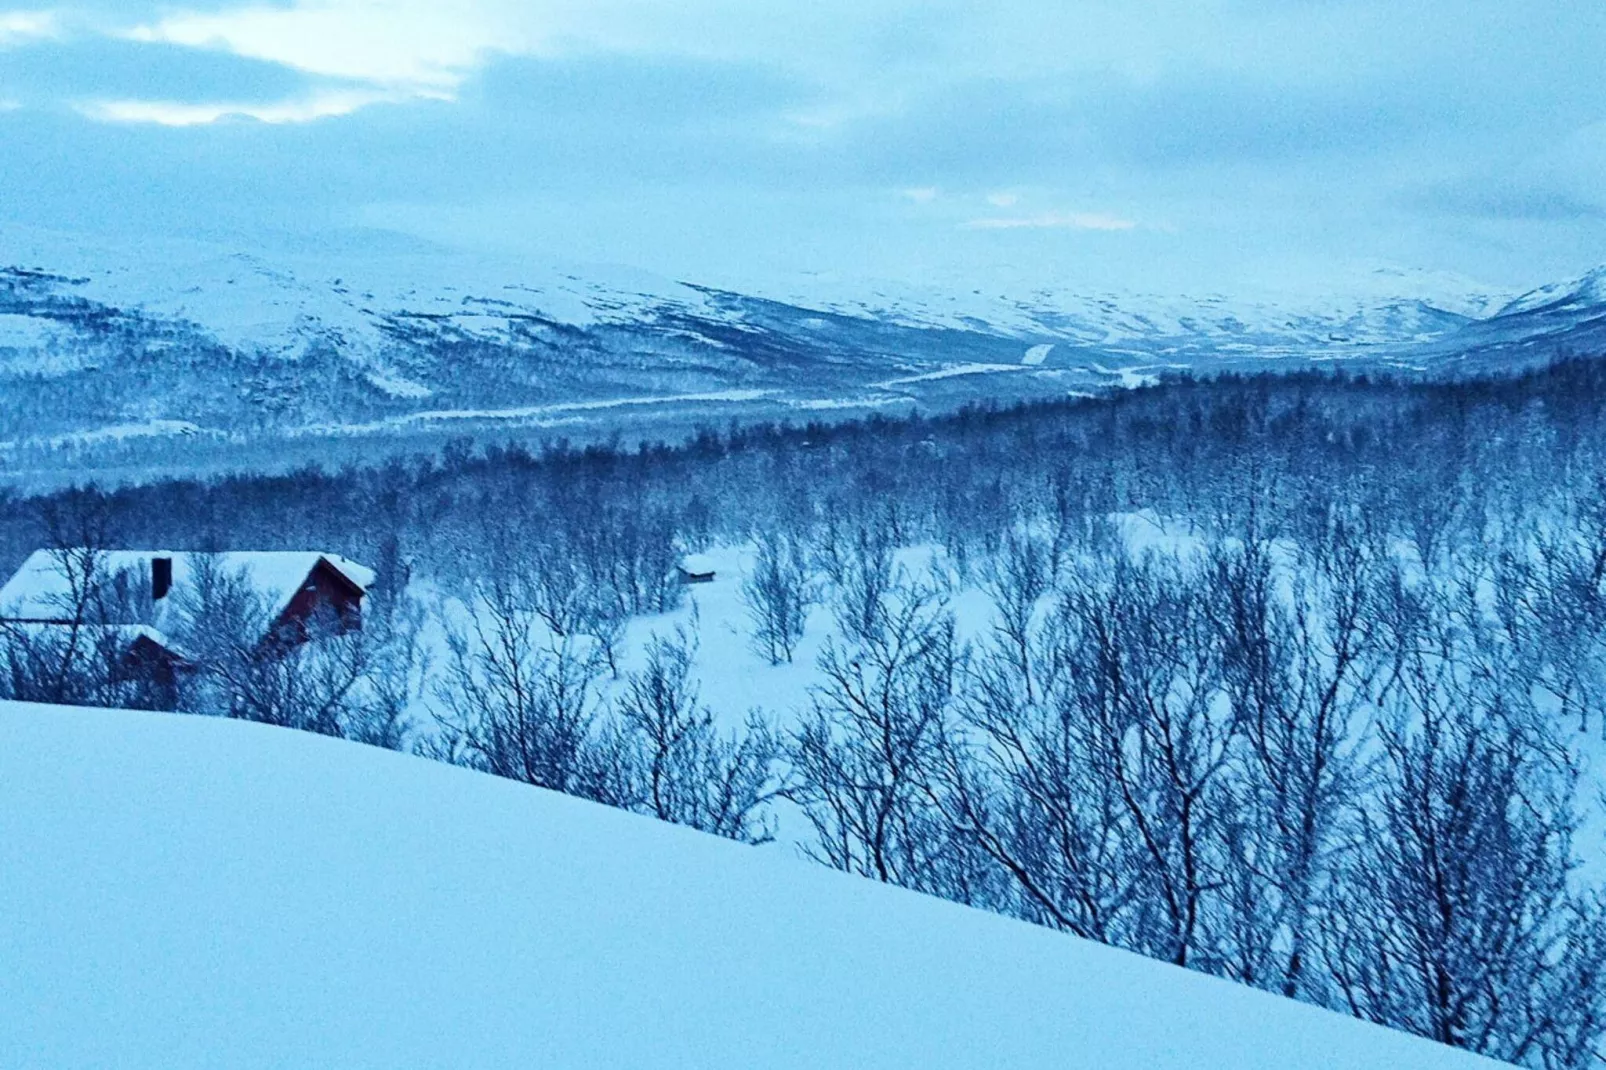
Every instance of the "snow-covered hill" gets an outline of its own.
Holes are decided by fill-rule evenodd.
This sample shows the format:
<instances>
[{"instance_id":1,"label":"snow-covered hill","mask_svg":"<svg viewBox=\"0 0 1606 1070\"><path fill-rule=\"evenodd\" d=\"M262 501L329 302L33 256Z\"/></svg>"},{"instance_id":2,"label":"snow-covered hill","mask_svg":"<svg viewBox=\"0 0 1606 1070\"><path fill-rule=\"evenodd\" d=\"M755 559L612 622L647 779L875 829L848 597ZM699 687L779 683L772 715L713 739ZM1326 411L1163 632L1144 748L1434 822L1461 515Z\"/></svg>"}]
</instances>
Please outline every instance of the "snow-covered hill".
<instances>
[{"instance_id":1,"label":"snow-covered hill","mask_svg":"<svg viewBox=\"0 0 1606 1070\"><path fill-rule=\"evenodd\" d=\"M44 231L7 230L0 240L0 477L53 468L91 471L118 457L150 456L157 441L195 454L250 443L284 443L307 454L360 440L456 435L604 434L622 428L668 435L732 417L798 420L920 406L945 409L971 400L1055 397L1130 386L1168 371L1286 368L1340 361L1412 372L1461 367L1469 353L1489 364L1574 351L1600 343L1606 307L1598 275L1514 299L1452 277L1393 271L1370 271L1337 293L1176 296L1041 289L1017 295L816 279L743 294L607 266L557 266L489 259L427 247L343 245L271 253L193 242L130 246Z\"/></svg>"},{"instance_id":2,"label":"snow-covered hill","mask_svg":"<svg viewBox=\"0 0 1606 1070\"><path fill-rule=\"evenodd\" d=\"M1408 1067L1430 1070L1495 1065L1421 1040L1096 945L797 862L774 849L749 848L478 774L319 737L213 718L0 704L0 1053L7 1068L330 1067L1089 1067L1156 1070Z\"/></svg>"}]
</instances>

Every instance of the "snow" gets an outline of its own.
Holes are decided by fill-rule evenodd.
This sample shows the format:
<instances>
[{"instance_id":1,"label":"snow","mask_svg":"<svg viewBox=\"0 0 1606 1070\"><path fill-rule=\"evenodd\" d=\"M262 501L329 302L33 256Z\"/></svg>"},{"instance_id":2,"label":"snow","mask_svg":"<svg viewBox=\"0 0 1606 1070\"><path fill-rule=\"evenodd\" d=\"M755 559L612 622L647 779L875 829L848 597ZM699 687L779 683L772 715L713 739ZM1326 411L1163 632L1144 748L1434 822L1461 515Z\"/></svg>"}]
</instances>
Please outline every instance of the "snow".
<instances>
[{"instance_id":1,"label":"snow","mask_svg":"<svg viewBox=\"0 0 1606 1070\"><path fill-rule=\"evenodd\" d=\"M898 404L905 399L889 396L857 396L859 397L805 399L788 402L791 407L807 411L829 411L858 408L880 407Z\"/></svg>"},{"instance_id":2,"label":"snow","mask_svg":"<svg viewBox=\"0 0 1606 1070\"><path fill-rule=\"evenodd\" d=\"M702 291L640 270L604 264L543 264L443 250L377 252L331 239L315 252L243 253L224 243L175 239L130 245L105 237L21 226L7 228L0 263L42 267L79 278L70 291L78 296L157 317L191 322L231 348L297 356L312 342L333 334L356 355L372 356L384 350L386 317L445 317L468 334L505 335L509 314L536 315L577 326L636 321L645 305L660 304L686 310L709 311L709 297Z\"/></svg>"},{"instance_id":3,"label":"snow","mask_svg":"<svg viewBox=\"0 0 1606 1070\"><path fill-rule=\"evenodd\" d=\"M799 310L916 327L989 332L1030 342L1034 353L1045 339L1081 344L1154 344L1170 338L1219 345L1241 340L1284 349L1336 349L1438 337L1466 320L1488 317L1513 298L1464 276L1387 267L1349 270L1331 285L1301 289L1285 280L1270 288L1245 282L1231 295L1208 293L1187 295L1019 283L982 292L960 278L925 286L885 280L806 275L785 279L730 280L724 289L695 285L616 265L548 263L439 249L381 251L333 236L320 249L242 253L227 243L177 240L131 246L105 238L27 227L8 228L0 262L42 267L77 278L68 289L75 295L157 317L190 321L229 347L295 357L318 339L337 338L352 356L378 362L387 344L387 324L420 319L441 322L464 334L505 342L512 320L533 317L583 328L604 324L663 322L663 314L689 315L736 329L756 329L725 302L734 293L794 304ZM719 350L730 344L712 334L665 325L664 329ZM409 381L377 368L379 388L407 398ZM816 314L799 320L805 330L825 329L829 322ZM0 346L9 332L0 323Z\"/></svg>"},{"instance_id":4,"label":"snow","mask_svg":"<svg viewBox=\"0 0 1606 1070\"><path fill-rule=\"evenodd\" d=\"M649 639L683 629L697 639L698 647L692 670L702 700L726 728L739 729L750 711L757 709L779 724L790 727L810 704L810 688L821 681L815 662L834 628L829 610L818 605L810 611L804 636L791 662L773 666L752 646L753 624L741 589L744 578L753 572L756 555L752 545L713 547L695 556L699 571L715 573L713 581L686 586L684 606L671 613L632 619L627 628L622 666L627 671L640 668Z\"/></svg>"},{"instance_id":5,"label":"snow","mask_svg":"<svg viewBox=\"0 0 1606 1070\"><path fill-rule=\"evenodd\" d=\"M176 654L185 655L185 651L162 631L148 625L138 624L115 624L111 625L89 625L79 630L79 634L88 636L91 643L97 643L104 639L114 640L120 648L126 649L142 638ZM59 624L7 621L0 618L0 635L19 635L33 639L48 638L53 636L65 638L71 629Z\"/></svg>"},{"instance_id":6,"label":"snow","mask_svg":"<svg viewBox=\"0 0 1606 1070\"><path fill-rule=\"evenodd\" d=\"M1090 369L1102 375L1117 377L1120 387L1127 389L1134 389L1155 385L1159 382L1158 377L1137 367L1119 368L1109 368L1101 364L1095 363L1089 365Z\"/></svg>"},{"instance_id":7,"label":"snow","mask_svg":"<svg viewBox=\"0 0 1606 1070\"><path fill-rule=\"evenodd\" d=\"M0 704L0 1047L8 1067L513 1067L1066 1067L1271 1070L1305 1066L1443 1069L1496 1065L1408 1036L1073 938L808 865L776 849L754 849L459 769L324 738L224 719Z\"/></svg>"},{"instance_id":8,"label":"snow","mask_svg":"<svg viewBox=\"0 0 1606 1070\"><path fill-rule=\"evenodd\" d=\"M689 554L682 557L679 563L679 567L682 572L694 575L711 575L715 573L718 567L714 558L706 554Z\"/></svg>"},{"instance_id":9,"label":"snow","mask_svg":"<svg viewBox=\"0 0 1606 1070\"><path fill-rule=\"evenodd\" d=\"M14 313L0 313L0 348L28 348L41 347L49 343L54 333L53 325L50 321Z\"/></svg>"},{"instance_id":10,"label":"snow","mask_svg":"<svg viewBox=\"0 0 1606 1070\"><path fill-rule=\"evenodd\" d=\"M935 371L886 380L871 385L877 388L886 388L940 380L954 377L1007 372L1019 372L1029 367L1024 364L964 363L945 367Z\"/></svg>"},{"instance_id":11,"label":"snow","mask_svg":"<svg viewBox=\"0 0 1606 1070\"><path fill-rule=\"evenodd\" d=\"M1513 299L1500 308L1498 314L1504 316L1535 311L1551 304L1570 301L1579 305L1606 303L1606 267L1599 267L1576 278L1538 287Z\"/></svg>"},{"instance_id":12,"label":"snow","mask_svg":"<svg viewBox=\"0 0 1606 1070\"><path fill-rule=\"evenodd\" d=\"M190 421L173 419L150 419L137 422L122 423L51 436L37 436L11 440L0 441L0 450L13 450L26 447L47 446L51 448L82 447L126 442L140 439L186 437L209 433L206 429Z\"/></svg>"},{"instance_id":13,"label":"snow","mask_svg":"<svg viewBox=\"0 0 1606 1070\"><path fill-rule=\"evenodd\" d=\"M688 404L743 403L761 400L774 396L779 391L768 389L738 389L668 395L650 395L492 409L429 410L362 424L321 425L301 429L303 433L339 433L352 434L391 430L410 425L447 423L461 421L529 421L540 423L547 417L631 407Z\"/></svg>"},{"instance_id":14,"label":"snow","mask_svg":"<svg viewBox=\"0 0 1606 1070\"><path fill-rule=\"evenodd\" d=\"M1268 359L1431 366L1473 342L1549 335L1565 324L1550 316L1480 320L1508 300L1467 279L1393 269L1371 270L1327 292L1256 289L1193 296L1109 289L1103 280L1025 280L984 290L949 279L946 288L804 275L796 284L746 279L722 290L608 265L573 266L470 254L337 230L315 248L295 242L227 240L118 243L114 238L18 227L0 234L0 263L21 265L0 305L0 377L90 377L142 353L156 371L152 376L113 375L106 395L47 383L48 427L6 426L0 450L30 465L30 478L127 478L136 438L169 439L158 469L183 471L276 438L347 438L335 447L370 454L389 437L435 438L455 428L526 434L537 429L676 429L729 405L774 418L789 410L820 418L911 403L947 408L967 399L1010 400L1053 393L1054 379L1085 391L1152 382L1136 371L1099 381L1083 361L1156 366L1163 360L1207 374ZM330 406L293 389L299 362L309 359L363 384L364 404ZM233 359L187 365L210 338L233 349ZM176 374L186 380L186 401L154 386ZM549 358L564 361L561 375L527 374ZM128 333L109 335L87 326L99 315ZM50 318L81 305L87 318Z\"/></svg>"},{"instance_id":15,"label":"snow","mask_svg":"<svg viewBox=\"0 0 1606 1070\"><path fill-rule=\"evenodd\" d=\"M393 397L409 399L422 399L433 395L434 391L428 386L415 382L395 373L375 369L366 373L369 382Z\"/></svg>"},{"instance_id":16,"label":"snow","mask_svg":"<svg viewBox=\"0 0 1606 1070\"><path fill-rule=\"evenodd\" d=\"M86 445L98 442L122 441L137 438L162 437L174 435L190 435L202 432L201 427L191 421L166 419L152 419L133 423L126 423L54 437L48 440L52 446L75 445Z\"/></svg>"},{"instance_id":17,"label":"snow","mask_svg":"<svg viewBox=\"0 0 1606 1070\"><path fill-rule=\"evenodd\" d=\"M1024 340L1051 337L1077 344L1153 343L1165 339L1203 340L1217 347L1235 338L1253 338L1259 345L1303 349L1346 349L1357 344L1378 344L1446 333L1442 318L1480 319L1494 314L1512 295L1463 275L1371 264L1337 267L1330 278L1304 281L1280 278L1268 284L1239 279L1232 292L1183 294L1104 288L1086 283L1047 287L1024 277L993 289L975 289L970 278L952 278L939 285L827 275L733 287L802 307L876 321L961 330L984 328Z\"/></svg>"}]
</instances>

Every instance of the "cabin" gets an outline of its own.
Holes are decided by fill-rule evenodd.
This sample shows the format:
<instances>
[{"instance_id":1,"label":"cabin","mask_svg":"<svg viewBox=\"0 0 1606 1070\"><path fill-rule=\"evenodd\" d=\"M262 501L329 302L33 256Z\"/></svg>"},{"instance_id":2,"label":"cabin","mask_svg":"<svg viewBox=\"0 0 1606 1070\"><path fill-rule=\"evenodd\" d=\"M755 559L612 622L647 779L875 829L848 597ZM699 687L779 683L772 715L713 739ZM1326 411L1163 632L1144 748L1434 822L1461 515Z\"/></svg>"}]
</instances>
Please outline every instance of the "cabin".
<instances>
[{"instance_id":1,"label":"cabin","mask_svg":"<svg viewBox=\"0 0 1606 1070\"><path fill-rule=\"evenodd\" d=\"M64 624L0 620L0 657L5 672L27 672L40 662L56 666L64 664L100 664L109 668L109 682L138 684L139 694L133 701L146 708L173 709L182 679L195 665L169 638L155 628L143 625L86 624L76 627Z\"/></svg>"},{"instance_id":2,"label":"cabin","mask_svg":"<svg viewBox=\"0 0 1606 1070\"><path fill-rule=\"evenodd\" d=\"M175 695L180 676L193 668L192 662L166 636L152 628L129 626L119 630L119 648L117 652L117 670L114 674L114 681L133 680L144 681L161 695Z\"/></svg>"},{"instance_id":3,"label":"cabin","mask_svg":"<svg viewBox=\"0 0 1606 1070\"><path fill-rule=\"evenodd\" d=\"M109 626L99 629L105 636L100 642L112 644L108 651L114 660L111 675L112 683L133 683L138 685L142 693L137 701L142 705L155 709L171 709L177 706L180 682L195 669L194 663L165 635L153 628L137 625Z\"/></svg>"},{"instance_id":4,"label":"cabin","mask_svg":"<svg viewBox=\"0 0 1606 1070\"><path fill-rule=\"evenodd\" d=\"M714 562L709 558L703 555L694 554L683 557L678 566L678 573L682 583L691 584L711 583L715 579L716 573Z\"/></svg>"},{"instance_id":5,"label":"cabin","mask_svg":"<svg viewBox=\"0 0 1606 1070\"><path fill-rule=\"evenodd\" d=\"M186 604L199 597L202 586L226 579L249 593L255 603L263 646L293 646L308 639L314 619L330 620L341 630L361 629L364 597L376 578L372 570L338 555L311 551L231 552L145 551L36 550L0 589L0 626L62 627L90 623L106 626L146 628L145 638L177 658L178 654L162 634L175 629ZM95 619L91 622L82 608L86 589L94 590ZM155 654L147 644L141 656Z\"/></svg>"}]
</instances>

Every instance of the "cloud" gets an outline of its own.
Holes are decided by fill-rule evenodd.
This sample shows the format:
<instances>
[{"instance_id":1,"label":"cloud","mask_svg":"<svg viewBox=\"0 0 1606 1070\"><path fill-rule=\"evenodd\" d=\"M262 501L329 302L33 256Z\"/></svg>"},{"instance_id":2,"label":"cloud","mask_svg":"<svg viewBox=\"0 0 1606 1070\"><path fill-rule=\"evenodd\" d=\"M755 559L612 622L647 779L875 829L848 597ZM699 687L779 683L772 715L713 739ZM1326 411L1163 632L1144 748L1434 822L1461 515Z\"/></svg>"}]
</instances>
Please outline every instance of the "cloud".
<instances>
[{"instance_id":1,"label":"cloud","mask_svg":"<svg viewBox=\"0 0 1606 1070\"><path fill-rule=\"evenodd\" d=\"M1486 183L1465 183L1431 190L1420 196L1405 198L1407 206L1450 215L1494 220L1561 223L1593 219L1606 219L1606 205L1564 190L1532 185L1509 184L1495 181Z\"/></svg>"},{"instance_id":2,"label":"cloud","mask_svg":"<svg viewBox=\"0 0 1606 1070\"><path fill-rule=\"evenodd\" d=\"M117 38L77 34L60 42L8 51L0 68L0 97L13 98L32 106L72 105L80 102L128 100L243 103L258 104L303 97L314 89L355 88L335 85L313 86L308 76L276 64L220 53L202 52L176 45L143 44Z\"/></svg>"},{"instance_id":3,"label":"cloud","mask_svg":"<svg viewBox=\"0 0 1606 1070\"><path fill-rule=\"evenodd\" d=\"M466 84L503 58L538 58L548 62L600 56L625 56L652 63L676 59L792 70L777 58L806 52L799 40L828 41L843 28L824 11L765 14L742 0L688 0L671 10L653 0L457 0L449 5L433 0L292 0L283 4L259 3L213 11L178 10L111 31L129 41L218 53L275 64L312 78L384 90L374 101L455 99ZM824 130L850 122L870 106L846 93L842 98L795 102L787 120L795 127ZM321 117L326 113L286 100L277 113ZM845 0L822 0L811 8L856 7ZM197 105L194 115L219 108Z\"/></svg>"},{"instance_id":4,"label":"cloud","mask_svg":"<svg viewBox=\"0 0 1606 1070\"><path fill-rule=\"evenodd\" d=\"M1134 230L1137 224L1133 221L1105 213L1071 212L1051 212L1029 217L1000 217L973 219L961 225L966 230L1069 229L1114 232Z\"/></svg>"},{"instance_id":5,"label":"cloud","mask_svg":"<svg viewBox=\"0 0 1606 1070\"><path fill-rule=\"evenodd\" d=\"M228 51L236 55L278 63L309 74L440 93L455 89L489 51L518 50L523 42L515 24L495 17L496 6L481 4L447 5L406 0L304 0L287 7L256 6L215 13L176 13L126 31L130 39Z\"/></svg>"},{"instance_id":6,"label":"cloud","mask_svg":"<svg viewBox=\"0 0 1606 1070\"><path fill-rule=\"evenodd\" d=\"M313 81L313 90L267 103L168 102L137 99L98 102L83 112L97 119L196 126L232 116L247 116L271 123L296 123L349 114L373 104L454 99L462 85L495 54L527 54L540 48L516 5L473 0L448 5L420 0L298 0L286 6L255 5L214 12L178 11L118 32L123 39L149 45L177 46L202 52L220 52L293 70Z\"/></svg>"},{"instance_id":7,"label":"cloud","mask_svg":"<svg viewBox=\"0 0 1606 1070\"><path fill-rule=\"evenodd\" d=\"M1407 207L1445 215L1505 221L1556 223L1606 219L1606 120L1582 125L1551 141L1540 143L1524 155L1502 154L1495 166L1474 168L1445 180L1430 183L1403 198Z\"/></svg>"},{"instance_id":8,"label":"cloud","mask_svg":"<svg viewBox=\"0 0 1606 1070\"><path fill-rule=\"evenodd\" d=\"M1373 257L1527 278L1606 248L1606 135L1586 125L1606 115L1606 8L1547 22L1508 0L1250 0L1221 4L1123 1L819 0L789 6L741 0L36 0L11 1L54 11L0 14L0 99L23 107L0 115L8 164L0 172L0 218L101 226L138 214L154 229L235 222L252 239L313 219L319 227L388 205L394 219L436 219L439 240L521 237L533 251L688 269L698 249L740 267L765 257L831 271L1010 273L1058 278L1127 268L1143 277L1166 265L1216 280L1279 249L1320 264ZM1058 240L1076 232L1130 232L1108 241Z\"/></svg>"},{"instance_id":9,"label":"cloud","mask_svg":"<svg viewBox=\"0 0 1606 1070\"><path fill-rule=\"evenodd\" d=\"M190 85L106 87L99 92L71 95L74 111L94 121L179 127L201 126L238 117L274 125L295 124L351 115L371 105L454 99L462 86L495 53L524 51L529 42L515 21L503 17L509 6L472 0L449 6L415 0L299 0L286 6L255 5L215 11L172 11L130 27L114 27L103 18L96 23L104 35L147 53L187 54ZM222 63L236 64L234 89L204 75ZM277 89L258 96L251 87L277 80ZM77 72L108 70L103 63L76 64ZM151 66L148 55L143 70L172 70L174 62ZM103 36L99 45L78 45L104 52L110 45ZM279 79L265 78L260 71L279 71Z\"/></svg>"},{"instance_id":10,"label":"cloud","mask_svg":"<svg viewBox=\"0 0 1606 1070\"><path fill-rule=\"evenodd\" d=\"M434 97L453 92L496 56L536 56L548 59L603 54L790 66L777 60L813 53L841 51L844 17L857 8L860 21L880 21L884 15L850 0L819 0L806 11L764 11L744 0L687 0L672 7L648 0L422 0L290 0L286 3L258 3L212 11L176 10L118 31L131 40L179 45L278 63L310 75L406 90Z\"/></svg>"},{"instance_id":11,"label":"cloud","mask_svg":"<svg viewBox=\"0 0 1606 1070\"><path fill-rule=\"evenodd\" d=\"M0 13L0 47L53 38L60 34L59 20L52 11L11 11Z\"/></svg>"},{"instance_id":12,"label":"cloud","mask_svg":"<svg viewBox=\"0 0 1606 1070\"><path fill-rule=\"evenodd\" d=\"M147 123L172 127L183 127L205 125L231 118L246 118L270 124L301 123L329 117L348 115L372 104L400 101L411 97L377 90L346 90L315 93L300 99L263 103L186 103L170 101L131 100L94 101L78 105L77 110L86 117L105 122L124 123Z\"/></svg>"}]
</instances>

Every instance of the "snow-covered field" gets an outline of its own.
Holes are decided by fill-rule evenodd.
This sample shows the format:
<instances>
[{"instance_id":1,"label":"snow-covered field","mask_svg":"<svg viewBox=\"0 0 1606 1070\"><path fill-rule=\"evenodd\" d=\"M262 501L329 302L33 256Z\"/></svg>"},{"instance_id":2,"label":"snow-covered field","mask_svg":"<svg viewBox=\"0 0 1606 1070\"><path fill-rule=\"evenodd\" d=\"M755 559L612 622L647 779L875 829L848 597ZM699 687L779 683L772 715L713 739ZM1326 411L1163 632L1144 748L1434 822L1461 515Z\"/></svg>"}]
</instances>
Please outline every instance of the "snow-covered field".
<instances>
[{"instance_id":1,"label":"snow-covered field","mask_svg":"<svg viewBox=\"0 0 1606 1070\"><path fill-rule=\"evenodd\" d=\"M1411 1037L1062 935L800 863L778 848L753 849L480 774L314 736L221 719L0 703L0 1060L7 1068L342 1067L1065 1067L1275 1070L1296 1067L1452 1068L1494 1064Z\"/></svg>"},{"instance_id":2,"label":"snow-covered field","mask_svg":"<svg viewBox=\"0 0 1606 1070\"><path fill-rule=\"evenodd\" d=\"M716 570L713 582L687 586L684 603L674 612L631 618L619 651L622 674L642 668L647 646L654 637L672 637L682 631L696 640L693 674L701 699L725 728L740 729L749 712L756 709L784 728L793 728L810 707L812 689L824 682L816 663L830 641L843 642L829 605L817 603L809 610L805 632L791 660L772 665L754 645L755 626L742 590L743 579L753 571L755 550L749 545L712 547L701 555ZM964 642L983 638L994 623L995 611L986 593L974 586L954 586L937 547L921 546L900 550L896 561L910 579L921 582L945 582L950 588L942 597L953 614L958 637ZM437 620L432 622L425 636L431 664L438 669L449 655ZM411 713L425 732L432 730L430 695L424 695ZM1134 539L1143 538L1143 544L1164 545L1164 536L1143 534L1134 522ZM466 620L464 606L454 602L443 615L454 621ZM604 679L604 691L616 691L619 684ZM427 599L433 598L433 588L419 592Z\"/></svg>"}]
</instances>

